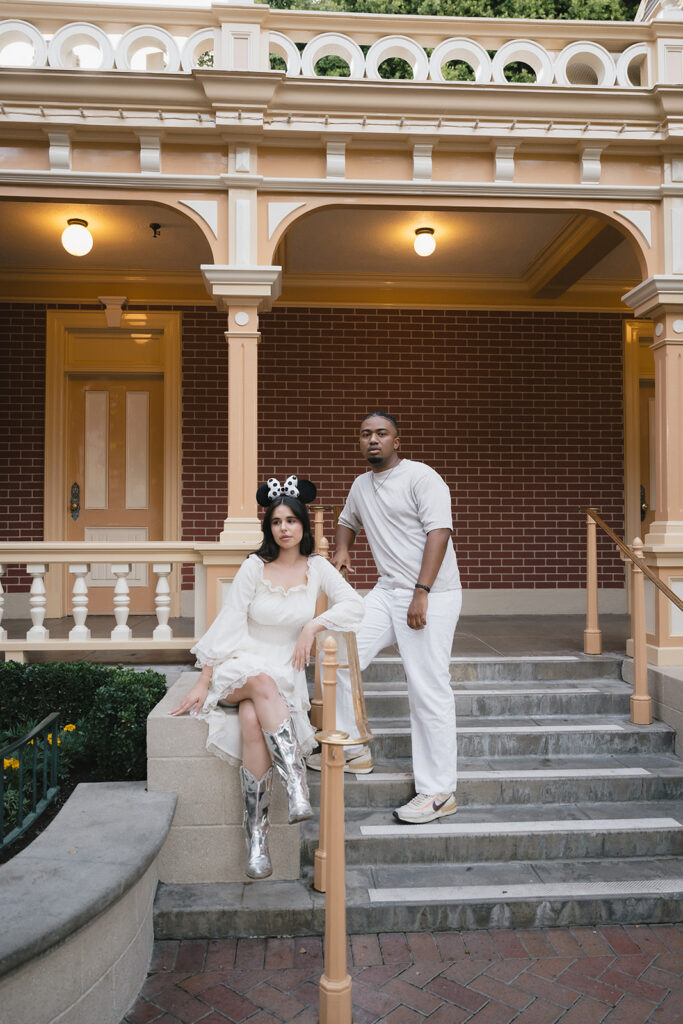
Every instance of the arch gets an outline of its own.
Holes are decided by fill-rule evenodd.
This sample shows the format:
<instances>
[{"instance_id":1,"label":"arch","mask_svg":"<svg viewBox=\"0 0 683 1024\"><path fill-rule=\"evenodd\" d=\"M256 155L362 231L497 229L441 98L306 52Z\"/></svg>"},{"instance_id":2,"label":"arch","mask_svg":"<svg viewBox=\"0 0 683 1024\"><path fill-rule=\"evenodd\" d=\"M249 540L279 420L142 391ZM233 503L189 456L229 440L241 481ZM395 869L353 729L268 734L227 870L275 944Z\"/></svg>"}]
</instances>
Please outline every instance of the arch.
<instances>
[{"instance_id":1,"label":"arch","mask_svg":"<svg viewBox=\"0 0 683 1024\"><path fill-rule=\"evenodd\" d=\"M530 66L536 74L536 80L534 84L546 86L552 84L553 78L553 67L551 59L544 47L534 41L526 39L517 39L506 43L496 52L492 65L492 75L494 83L508 85L504 72L506 66L515 62L521 62Z\"/></svg>"},{"instance_id":2,"label":"arch","mask_svg":"<svg viewBox=\"0 0 683 1024\"><path fill-rule=\"evenodd\" d=\"M121 70L133 71L132 63L137 53L146 48L152 48L163 53L166 59L163 67L155 70L170 74L177 73L180 68L180 53L177 44L172 36L165 29L151 25L141 25L131 29L122 36L116 49L116 67Z\"/></svg>"},{"instance_id":3,"label":"arch","mask_svg":"<svg viewBox=\"0 0 683 1024\"><path fill-rule=\"evenodd\" d=\"M21 43L33 47L33 58L28 64L14 63L4 64L0 59L0 66L19 67L45 67L47 60L47 44L42 34L31 24L21 20L14 19L0 22L0 55L4 48L14 43Z\"/></svg>"},{"instance_id":4,"label":"arch","mask_svg":"<svg viewBox=\"0 0 683 1024\"><path fill-rule=\"evenodd\" d=\"M366 57L366 73L368 80L383 81L378 69L383 60L393 57L405 60L412 68L414 81L426 81L429 73L429 63L425 50L409 37L398 35L384 37L371 45Z\"/></svg>"},{"instance_id":5,"label":"arch","mask_svg":"<svg viewBox=\"0 0 683 1024\"><path fill-rule=\"evenodd\" d=\"M269 33L269 52L273 52L284 59L287 68L286 73L288 77L295 77L301 75L302 62L301 55L298 49L292 40L282 33L273 31Z\"/></svg>"},{"instance_id":6,"label":"arch","mask_svg":"<svg viewBox=\"0 0 683 1024\"><path fill-rule=\"evenodd\" d=\"M555 75L557 83L562 86L583 85L592 85L596 87L613 87L616 77L616 67L611 54L600 44L588 41L575 41L564 48L555 60ZM594 77L595 81L585 80Z\"/></svg>"},{"instance_id":7,"label":"arch","mask_svg":"<svg viewBox=\"0 0 683 1024\"><path fill-rule=\"evenodd\" d=\"M347 62L349 66L351 79L362 79L365 66L365 59L359 46L347 36L337 33L324 33L315 37L306 44L301 58L302 68L302 74L306 77L316 77L315 66L320 59L327 56L338 56Z\"/></svg>"},{"instance_id":8,"label":"arch","mask_svg":"<svg viewBox=\"0 0 683 1024\"><path fill-rule=\"evenodd\" d=\"M74 68L83 67L78 60L76 52L77 46L86 45L96 48L99 52L100 58L99 63L87 66L88 70L110 71L114 66L114 49L107 35L98 26L83 22L77 22L63 26L56 31L48 47L48 59L50 66L58 68Z\"/></svg>"},{"instance_id":9,"label":"arch","mask_svg":"<svg viewBox=\"0 0 683 1024\"><path fill-rule=\"evenodd\" d=\"M215 54L219 39L219 30L211 28L204 28L196 31L190 35L183 46L181 54L181 62L183 71L187 72L191 72L193 68L197 66L196 61L198 56L203 52L210 50ZM214 57L214 67L216 63Z\"/></svg>"},{"instance_id":10,"label":"arch","mask_svg":"<svg viewBox=\"0 0 683 1024\"><path fill-rule=\"evenodd\" d=\"M430 75L431 79L438 82L446 81L442 73L442 66L449 61L463 61L473 68L476 83L485 83L491 80L492 62L487 52L478 42L462 37L455 37L444 41L435 48L429 61Z\"/></svg>"}]
</instances>

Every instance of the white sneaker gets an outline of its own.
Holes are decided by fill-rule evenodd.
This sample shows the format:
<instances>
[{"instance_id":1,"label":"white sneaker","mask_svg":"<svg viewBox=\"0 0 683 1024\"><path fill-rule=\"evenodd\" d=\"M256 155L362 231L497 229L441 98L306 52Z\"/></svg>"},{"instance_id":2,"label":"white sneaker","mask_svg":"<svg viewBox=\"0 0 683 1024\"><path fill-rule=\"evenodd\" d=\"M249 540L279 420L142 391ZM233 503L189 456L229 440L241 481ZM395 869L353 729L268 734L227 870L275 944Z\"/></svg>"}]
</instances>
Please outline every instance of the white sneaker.
<instances>
[{"instance_id":1,"label":"white sneaker","mask_svg":"<svg viewBox=\"0 0 683 1024\"><path fill-rule=\"evenodd\" d=\"M374 765L369 746L363 746L359 754L351 755L345 753L346 762L344 768L344 772L358 775L371 773L374 769ZM310 755L306 760L307 767L315 771L321 771L322 766L321 759L321 753L316 753Z\"/></svg>"},{"instance_id":2,"label":"white sneaker","mask_svg":"<svg viewBox=\"0 0 683 1024\"><path fill-rule=\"evenodd\" d=\"M455 813L457 808L455 795L451 792L432 795L428 795L419 793L406 804L396 809L393 813L397 820L408 823L426 823L441 817Z\"/></svg>"}]
</instances>

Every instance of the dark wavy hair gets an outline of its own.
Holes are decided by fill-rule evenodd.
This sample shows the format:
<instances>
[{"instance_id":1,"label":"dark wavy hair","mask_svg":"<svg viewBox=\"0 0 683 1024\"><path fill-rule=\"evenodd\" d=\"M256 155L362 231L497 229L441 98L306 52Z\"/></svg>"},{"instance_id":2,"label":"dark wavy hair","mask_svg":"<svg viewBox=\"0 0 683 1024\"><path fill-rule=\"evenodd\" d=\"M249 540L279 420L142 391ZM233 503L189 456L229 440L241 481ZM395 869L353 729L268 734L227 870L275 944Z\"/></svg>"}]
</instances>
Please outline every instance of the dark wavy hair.
<instances>
[{"instance_id":1,"label":"dark wavy hair","mask_svg":"<svg viewBox=\"0 0 683 1024\"><path fill-rule=\"evenodd\" d=\"M271 521L274 510L282 505L287 506L301 523L303 527L303 533L299 548L301 554L307 557L313 553L315 544L311 529L310 518L306 505L297 498L286 495L281 495L270 504L265 513L261 526L263 534L263 540L259 548L255 553L266 563L274 561L279 557L280 549L275 540L272 532Z\"/></svg>"}]
</instances>

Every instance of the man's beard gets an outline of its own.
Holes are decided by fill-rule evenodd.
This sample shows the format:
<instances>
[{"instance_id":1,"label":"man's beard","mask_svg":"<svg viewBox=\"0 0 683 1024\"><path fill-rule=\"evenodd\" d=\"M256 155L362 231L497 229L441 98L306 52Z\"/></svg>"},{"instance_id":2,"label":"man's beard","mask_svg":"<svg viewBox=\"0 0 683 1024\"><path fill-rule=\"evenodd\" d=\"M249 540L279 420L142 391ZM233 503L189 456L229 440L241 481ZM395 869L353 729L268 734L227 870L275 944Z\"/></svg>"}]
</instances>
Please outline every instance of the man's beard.
<instances>
[{"instance_id":1,"label":"man's beard","mask_svg":"<svg viewBox=\"0 0 683 1024\"><path fill-rule=\"evenodd\" d=\"M384 457L380 455L369 455L366 460L371 464L375 465L376 464L380 464L384 461Z\"/></svg>"}]
</instances>

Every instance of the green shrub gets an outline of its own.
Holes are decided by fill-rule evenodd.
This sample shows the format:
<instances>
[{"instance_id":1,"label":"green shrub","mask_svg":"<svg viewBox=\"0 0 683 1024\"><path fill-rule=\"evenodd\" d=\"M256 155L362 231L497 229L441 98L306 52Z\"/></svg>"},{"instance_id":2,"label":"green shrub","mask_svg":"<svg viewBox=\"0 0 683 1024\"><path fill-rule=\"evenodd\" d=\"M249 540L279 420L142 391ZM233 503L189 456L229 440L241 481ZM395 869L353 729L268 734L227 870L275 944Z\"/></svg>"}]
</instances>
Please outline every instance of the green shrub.
<instances>
[{"instance_id":1,"label":"green shrub","mask_svg":"<svg viewBox=\"0 0 683 1024\"><path fill-rule=\"evenodd\" d=\"M90 708L94 692L106 683L112 671L110 667L82 662L38 664L30 665L10 661L0 664L0 731L15 730L17 723L36 723L53 711L59 710L61 722L74 722L83 717Z\"/></svg>"},{"instance_id":2,"label":"green shrub","mask_svg":"<svg viewBox=\"0 0 683 1024\"><path fill-rule=\"evenodd\" d=\"M146 720L149 713L166 692L164 677L153 671L138 673L120 668L112 672L109 681L97 690L92 699L92 705L82 724L82 731L89 762L93 765L96 777L108 780L140 780L146 778Z\"/></svg>"}]
</instances>

